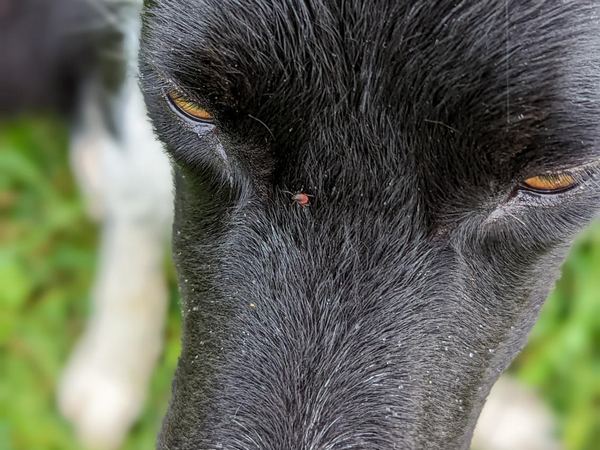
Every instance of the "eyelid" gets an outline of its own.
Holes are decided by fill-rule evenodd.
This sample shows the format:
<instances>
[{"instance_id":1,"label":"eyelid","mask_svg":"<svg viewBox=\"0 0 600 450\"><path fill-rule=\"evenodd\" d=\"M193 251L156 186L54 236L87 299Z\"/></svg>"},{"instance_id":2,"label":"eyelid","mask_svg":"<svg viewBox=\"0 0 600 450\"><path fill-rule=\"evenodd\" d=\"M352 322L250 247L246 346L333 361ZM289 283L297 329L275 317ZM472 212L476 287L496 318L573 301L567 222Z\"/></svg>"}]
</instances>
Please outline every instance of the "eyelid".
<instances>
[{"instance_id":1,"label":"eyelid","mask_svg":"<svg viewBox=\"0 0 600 450\"><path fill-rule=\"evenodd\" d=\"M200 123L211 124L214 122L213 116L197 102L188 99L188 97L175 90L168 90L164 93L169 104L176 114L188 120Z\"/></svg>"},{"instance_id":2,"label":"eyelid","mask_svg":"<svg viewBox=\"0 0 600 450\"><path fill-rule=\"evenodd\" d=\"M590 180L590 178L596 178L600 170L600 161L596 161L581 166L566 170L561 171L541 173L527 178L520 183L520 187L524 190L544 195L548 195L559 194L573 189Z\"/></svg>"},{"instance_id":3,"label":"eyelid","mask_svg":"<svg viewBox=\"0 0 600 450\"><path fill-rule=\"evenodd\" d=\"M528 178L522 182L525 188L537 192L544 194L552 193L553 194L561 192L575 187L578 183L575 177L571 174L566 172L560 173L542 174Z\"/></svg>"}]
</instances>

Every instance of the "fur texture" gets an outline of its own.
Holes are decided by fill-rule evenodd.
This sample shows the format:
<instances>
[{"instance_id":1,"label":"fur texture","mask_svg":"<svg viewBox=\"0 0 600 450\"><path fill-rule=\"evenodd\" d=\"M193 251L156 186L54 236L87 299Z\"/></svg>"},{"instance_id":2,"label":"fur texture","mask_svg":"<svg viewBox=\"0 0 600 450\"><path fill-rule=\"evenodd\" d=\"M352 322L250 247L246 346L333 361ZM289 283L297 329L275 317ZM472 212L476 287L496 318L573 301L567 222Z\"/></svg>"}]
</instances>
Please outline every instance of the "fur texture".
<instances>
[{"instance_id":1,"label":"fur texture","mask_svg":"<svg viewBox=\"0 0 600 450\"><path fill-rule=\"evenodd\" d=\"M222 449L300 450L467 449L477 417L491 386L521 348L556 277L572 239L594 217L600 205L600 186L595 182L600 154L600 24L597 0L390 1L278 0L149 0L146 7L141 56L142 83L153 122L175 165L176 183L174 250L182 290L184 318L183 348L169 410L157 445L160 450ZM577 188L551 195L531 192L521 185L529 176L574 170ZM166 99L169 91L179 92L207 109L216 118L213 125L193 122L177 114ZM299 190L312 196L307 208L289 200Z\"/></svg>"}]
</instances>

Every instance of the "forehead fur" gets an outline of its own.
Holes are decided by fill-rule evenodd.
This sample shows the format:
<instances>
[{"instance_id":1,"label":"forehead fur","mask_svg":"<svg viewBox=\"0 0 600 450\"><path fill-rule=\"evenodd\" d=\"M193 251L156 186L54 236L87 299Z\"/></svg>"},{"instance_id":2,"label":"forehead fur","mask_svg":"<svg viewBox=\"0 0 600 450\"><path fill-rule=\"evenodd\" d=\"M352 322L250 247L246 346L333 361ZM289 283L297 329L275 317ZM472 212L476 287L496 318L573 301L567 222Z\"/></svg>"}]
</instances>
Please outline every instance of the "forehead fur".
<instances>
[{"instance_id":1,"label":"forehead fur","mask_svg":"<svg viewBox=\"0 0 600 450\"><path fill-rule=\"evenodd\" d=\"M329 138L343 138L341 129L357 122L353 136L368 133L362 140L373 141L385 128L393 128L395 150L410 154L425 151L436 154L444 166L471 160L495 166L524 166L532 159L544 169L590 161L598 151L600 136L599 100L600 46L599 7L595 1L563 1L493 0L485 2L405 1L249 0L166 0L152 2L146 18L146 57L170 87L171 82L226 119L251 116L260 120L281 145L315 138L315 127L341 128L329 133Z\"/></svg>"}]
</instances>

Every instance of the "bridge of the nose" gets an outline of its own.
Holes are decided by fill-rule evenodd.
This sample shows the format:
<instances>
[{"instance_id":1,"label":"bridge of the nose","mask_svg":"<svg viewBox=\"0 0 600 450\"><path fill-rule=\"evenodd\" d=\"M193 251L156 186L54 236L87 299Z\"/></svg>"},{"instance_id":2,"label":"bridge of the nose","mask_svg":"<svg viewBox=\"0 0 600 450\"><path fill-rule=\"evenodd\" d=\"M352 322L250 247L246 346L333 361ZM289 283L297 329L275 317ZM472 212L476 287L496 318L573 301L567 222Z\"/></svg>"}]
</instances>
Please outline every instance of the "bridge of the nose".
<instances>
[{"instance_id":1,"label":"bridge of the nose","mask_svg":"<svg viewBox=\"0 0 600 450\"><path fill-rule=\"evenodd\" d=\"M466 363L471 359L449 331L457 321L452 305L457 288L450 283L452 258L446 246L443 251L412 227L400 225L414 218L414 212L397 217L385 214L371 215L359 203L350 211L336 208L342 203L332 202L327 220L315 210L329 206L320 205L314 204L305 208L297 204L241 211L234 227L212 252L221 256L203 274L181 273L186 299L184 346L168 424L182 422L181 411L201 411L205 416L196 416L211 443L220 439L226 449L234 437L250 444L258 437L273 439L272 448L310 448L309 444L321 447L336 440L350 446L356 433L364 433L363 448L392 448L392 442L416 442L418 430L426 424L420 419L437 420L441 409L433 407L432 393L441 389L448 393L447 402L454 402L452 430L466 420L465 406L455 402L466 393L463 379L454 380L455 367L440 362L450 354Z\"/></svg>"}]
</instances>

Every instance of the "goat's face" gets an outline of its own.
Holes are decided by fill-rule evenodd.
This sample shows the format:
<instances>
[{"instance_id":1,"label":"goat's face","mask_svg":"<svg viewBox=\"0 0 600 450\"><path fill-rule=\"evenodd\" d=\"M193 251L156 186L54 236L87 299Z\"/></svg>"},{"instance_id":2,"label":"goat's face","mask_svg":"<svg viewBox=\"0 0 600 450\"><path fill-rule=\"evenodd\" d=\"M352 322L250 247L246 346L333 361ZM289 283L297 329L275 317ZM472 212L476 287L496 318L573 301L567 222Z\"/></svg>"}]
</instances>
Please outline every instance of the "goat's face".
<instances>
[{"instance_id":1,"label":"goat's face","mask_svg":"<svg viewBox=\"0 0 600 450\"><path fill-rule=\"evenodd\" d=\"M600 203L600 186L594 180L600 169L599 9L596 2L494 0L486 2L408 1L244 0L152 0L147 8L142 49L142 82L154 123L174 162L177 194L174 245L184 309L183 348L170 407L159 441L159 449L229 449L294 450L323 449L467 449L473 427L490 387L521 347L556 277L572 238L593 218Z\"/></svg>"}]
</instances>

